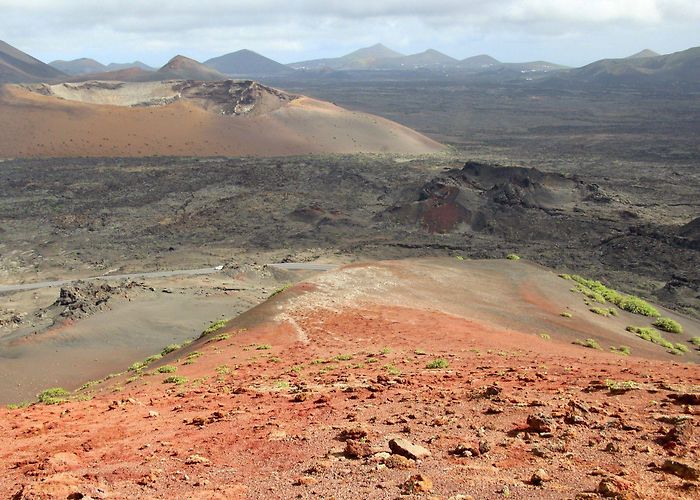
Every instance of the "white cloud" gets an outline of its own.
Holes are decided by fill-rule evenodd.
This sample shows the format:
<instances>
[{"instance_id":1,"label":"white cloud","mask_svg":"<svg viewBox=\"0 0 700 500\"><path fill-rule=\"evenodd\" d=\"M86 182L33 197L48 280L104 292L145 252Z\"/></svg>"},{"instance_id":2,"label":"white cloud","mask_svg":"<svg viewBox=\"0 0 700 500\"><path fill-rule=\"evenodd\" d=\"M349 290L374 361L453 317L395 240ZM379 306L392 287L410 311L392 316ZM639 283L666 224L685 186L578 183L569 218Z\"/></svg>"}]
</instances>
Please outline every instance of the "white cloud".
<instances>
[{"instance_id":1,"label":"white cloud","mask_svg":"<svg viewBox=\"0 0 700 500\"><path fill-rule=\"evenodd\" d=\"M118 57L129 59L140 57L155 63L178 51L204 58L245 47L264 52L287 61L320 55L328 55L378 41L409 51L433 46L437 48L481 52L497 51L515 39L535 47L544 40L582 40L592 36L608 40L617 47L623 35L648 38L628 41L641 46L675 43L679 48L688 43L700 20L700 3L696 0L390 0L257 0L253 2L214 0L171 0L167 2L126 0L0 0L1 13L0 38L41 57L77 57L85 54L103 59ZM571 45L572 54L583 54L580 41ZM453 55L464 58L470 52L460 52ZM480 51L478 43L487 44Z\"/></svg>"}]
</instances>

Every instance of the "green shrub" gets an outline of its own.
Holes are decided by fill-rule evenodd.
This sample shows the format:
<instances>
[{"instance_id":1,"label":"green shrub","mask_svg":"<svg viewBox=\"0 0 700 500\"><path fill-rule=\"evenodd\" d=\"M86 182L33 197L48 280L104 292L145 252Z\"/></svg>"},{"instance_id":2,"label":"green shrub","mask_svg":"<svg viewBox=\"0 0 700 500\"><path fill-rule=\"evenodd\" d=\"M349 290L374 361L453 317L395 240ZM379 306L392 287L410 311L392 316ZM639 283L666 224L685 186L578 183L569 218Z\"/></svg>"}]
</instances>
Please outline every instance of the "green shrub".
<instances>
[{"instance_id":1,"label":"green shrub","mask_svg":"<svg viewBox=\"0 0 700 500\"><path fill-rule=\"evenodd\" d=\"M578 339L574 341L573 340L573 344L579 345L585 347L598 350L602 350L602 348L598 342L594 339L592 338L587 338L589 339L582 340Z\"/></svg>"},{"instance_id":2,"label":"green shrub","mask_svg":"<svg viewBox=\"0 0 700 500\"><path fill-rule=\"evenodd\" d=\"M617 348L613 346L610 347L611 351L617 354L628 356L631 354L631 348L627 346L622 345L618 348Z\"/></svg>"},{"instance_id":3,"label":"green shrub","mask_svg":"<svg viewBox=\"0 0 700 500\"><path fill-rule=\"evenodd\" d=\"M177 367L172 365L166 365L159 367L157 370L158 373L173 373L177 371Z\"/></svg>"},{"instance_id":4,"label":"green shrub","mask_svg":"<svg viewBox=\"0 0 700 500\"><path fill-rule=\"evenodd\" d=\"M508 254L506 257L506 259L514 261L517 261L521 259L517 254Z\"/></svg>"},{"instance_id":5,"label":"green shrub","mask_svg":"<svg viewBox=\"0 0 700 500\"><path fill-rule=\"evenodd\" d=\"M401 374L401 372L397 367L392 364L388 364L384 366L384 369L391 375L397 376Z\"/></svg>"},{"instance_id":6,"label":"green shrub","mask_svg":"<svg viewBox=\"0 0 700 500\"><path fill-rule=\"evenodd\" d=\"M674 348L679 351L683 353L686 353L690 351L690 350L688 347L681 343L676 343L675 345L674 343Z\"/></svg>"},{"instance_id":7,"label":"green shrub","mask_svg":"<svg viewBox=\"0 0 700 500\"><path fill-rule=\"evenodd\" d=\"M611 392L624 392L639 389L639 384L633 381L616 381L608 379L604 381L606 385Z\"/></svg>"},{"instance_id":8,"label":"green shrub","mask_svg":"<svg viewBox=\"0 0 700 500\"><path fill-rule=\"evenodd\" d=\"M188 382L187 378L183 376L169 376L163 380L163 383L168 384L182 385Z\"/></svg>"},{"instance_id":9,"label":"green shrub","mask_svg":"<svg viewBox=\"0 0 700 500\"><path fill-rule=\"evenodd\" d=\"M693 337L688 341L692 344L697 347L700 347L700 337L696 336L694 337Z\"/></svg>"},{"instance_id":10,"label":"green shrub","mask_svg":"<svg viewBox=\"0 0 700 500\"><path fill-rule=\"evenodd\" d=\"M681 324L674 320L670 318L663 317L659 317L654 321L653 325L659 329L666 332L675 333L679 334L683 332L683 328Z\"/></svg>"},{"instance_id":11,"label":"green shrub","mask_svg":"<svg viewBox=\"0 0 700 500\"><path fill-rule=\"evenodd\" d=\"M142 370L149 364L144 361L140 361L132 364L128 369L128 371L135 372L141 371Z\"/></svg>"},{"instance_id":12,"label":"green shrub","mask_svg":"<svg viewBox=\"0 0 700 500\"><path fill-rule=\"evenodd\" d=\"M13 410L20 409L28 407L31 403L27 401L22 401L24 402L16 403L11 403L6 405L7 410Z\"/></svg>"},{"instance_id":13,"label":"green shrub","mask_svg":"<svg viewBox=\"0 0 700 500\"><path fill-rule=\"evenodd\" d=\"M559 316L566 318L572 318L572 313L567 312L563 312L559 314L561 315Z\"/></svg>"},{"instance_id":14,"label":"green shrub","mask_svg":"<svg viewBox=\"0 0 700 500\"><path fill-rule=\"evenodd\" d=\"M44 390L37 396L39 402L49 405L58 404L65 402L70 394L68 391L62 388L57 387Z\"/></svg>"},{"instance_id":15,"label":"green shrub","mask_svg":"<svg viewBox=\"0 0 700 500\"><path fill-rule=\"evenodd\" d=\"M177 344L171 344L167 346L161 351L161 356L164 356L181 348L181 345Z\"/></svg>"},{"instance_id":16,"label":"green shrub","mask_svg":"<svg viewBox=\"0 0 700 500\"><path fill-rule=\"evenodd\" d=\"M147 364L149 364L162 358L162 355L160 354L156 354L151 356L150 356L143 361Z\"/></svg>"},{"instance_id":17,"label":"green shrub","mask_svg":"<svg viewBox=\"0 0 700 500\"><path fill-rule=\"evenodd\" d=\"M426 364L426 368L429 369L441 369L448 368L449 364L449 363L446 359L442 358L436 358Z\"/></svg>"},{"instance_id":18,"label":"green shrub","mask_svg":"<svg viewBox=\"0 0 700 500\"><path fill-rule=\"evenodd\" d=\"M255 349L258 350L269 350L273 347L271 345L267 344L259 344L261 345L257 345Z\"/></svg>"},{"instance_id":19,"label":"green shrub","mask_svg":"<svg viewBox=\"0 0 700 500\"><path fill-rule=\"evenodd\" d=\"M545 340L549 340L551 339L551 335L545 332L541 332L543 333L539 333L539 337Z\"/></svg>"},{"instance_id":20,"label":"green shrub","mask_svg":"<svg viewBox=\"0 0 700 500\"><path fill-rule=\"evenodd\" d=\"M208 327L200 334L200 338L201 338L217 331L224 327L227 324L228 320L219 320L215 322L214 322Z\"/></svg>"},{"instance_id":21,"label":"green shrub","mask_svg":"<svg viewBox=\"0 0 700 500\"><path fill-rule=\"evenodd\" d=\"M599 281L587 279L577 275L559 275L564 279L570 279L577 283L576 291L591 299L603 304L609 302L626 311L636 314L652 317L656 317L660 316L659 311L639 297L621 294L621 293L609 288Z\"/></svg>"},{"instance_id":22,"label":"green shrub","mask_svg":"<svg viewBox=\"0 0 700 500\"><path fill-rule=\"evenodd\" d=\"M335 356L335 358L334 359L338 361L348 361L354 358L353 357L353 356L349 354L342 354Z\"/></svg>"},{"instance_id":23,"label":"green shrub","mask_svg":"<svg viewBox=\"0 0 700 500\"><path fill-rule=\"evenodd\" d=\"M637 335L639 337L646 341L656 344L668 349L674 349L674 345L663 337L660 332L655 329L651 327L642 327L628 326L626 330Z\"/></svg>"}]
</instances>

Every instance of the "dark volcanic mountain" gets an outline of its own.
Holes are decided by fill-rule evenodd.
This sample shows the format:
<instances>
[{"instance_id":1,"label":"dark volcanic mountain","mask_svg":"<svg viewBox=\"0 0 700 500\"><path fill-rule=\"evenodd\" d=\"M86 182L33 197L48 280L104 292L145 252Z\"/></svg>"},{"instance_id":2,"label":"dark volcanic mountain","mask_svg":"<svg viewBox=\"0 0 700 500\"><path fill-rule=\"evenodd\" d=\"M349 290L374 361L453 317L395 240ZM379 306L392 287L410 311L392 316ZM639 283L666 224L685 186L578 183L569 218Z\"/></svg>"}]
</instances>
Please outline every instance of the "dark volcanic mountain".
<instances>
[{"instance_id":1,"label":"dark volcanic mountain","mask_svg":"<svg viewBox=\"0 0 700 500\"><path fill-rule=\"evenodd\" d=\"M159 79L210 80L226 80L227 76L195 60L181 55L178 55L174 57L153 75Z\"/></svg>"},{"instance_id":2,"label":"dark volcanic mountain","mask_svg":"<svg viewBox=\"0 0 700 500\"><path fill-rule=\"evenodd\" d=\"M203 64L227 75L251 77L272 76L282 76L295 73L294 69L250 50L244 49L207 60Z\"/></svg>"},{"instance_id":3,"label":"dark volcanic mountain","mask_svg":"<svg viewBox=\"0 0 700 500\"><path fill-rule=\"evenodd\" d=\"M59 78L66 75L60 71L19 50L0 40L0 83L37 82Z\"/></svg>"},{"instance_id":4,"label":"dark volcanic mountain","mask_svg":"<svg viewBox=\"0 0 700 500\"><path fill-rule=\"evenodd\" d=\"M501 64L501 62L494 58L485 54L469 57L458 62L457 64L460 68L471 69L484 69L496 66Z\"/></svg>"},{"instance_id":5,"label":"dark volcanic mountain","mask_svg":"<svg viewBox=\"0 0 700 500\"><path fill-rule=\"evenodd\" d=\"M437 69L454 66L460 61L433 49L429 49L423 52L401 57L392 57L378 61L375 65L375 69L420 69L422 68Z\"/></svg>"},{"instance_id":6,"label":"dark volcanic mountain","mask_svg":"<svg viewBox=\"0 0 700 500\"><path fill-rule=\"evenodd\" d=\"M129 69L136 68L141 69L147 71L155 71L156 68L154 68L140 61L135 61L130 63L111 63L106 66L106 71L113 71Z\"/></svg>"},{"instance_id":7,"label":"dark volcanic mountain","mask_svg":"<svg viewBox=\"0 0 700 500\"><path fill-rule=\"evenodd\" d=\"M93 59L87 58L81 58L70 61L60 60L52 61L49 65L68 75L78 75L103 72L109 70L106 66Z\"/></svg>"},{"instance_id":8,"label":"dark volcanic mountain","mask_svg":"<svg viewBox=\"0 0 700 500\"><path fill-rule=\"evenodd\" d=\"M322 69L347 70L355 70L374 69L380 61L384 61L388 59L405 57L405 55L392 50L381 44L376 44L374 46L363 48L341 57L335 58L320 59L300 62L288 65L295 69L319 70Z\"/></svg>"},{"instance_id":9,"label":"dark volcanic mountain","mask_svg":"<svg viewBox=\"0 0 700 500\"><path fill-rule=\"evenodd\" d=\"M662 55L649 49L644 49L644 50L629 56L625 59L637 59L651 57L657 57Z\"/></svg>"},{"instance_id":10,"label":"dark volcanic mountain","mask_svg":"<svg viewBox=\"0 0 700 500\"><path fill-rule=\"evenodd\" d=\"M595 62L581 68L574 69L561 73L549 82L567 85L592 85L612 87L646 87L662 85L670 85L684 87L700 87L700 46L682 51L666 55L617 59L606 59Z\"/></svg>"}]
</instances>

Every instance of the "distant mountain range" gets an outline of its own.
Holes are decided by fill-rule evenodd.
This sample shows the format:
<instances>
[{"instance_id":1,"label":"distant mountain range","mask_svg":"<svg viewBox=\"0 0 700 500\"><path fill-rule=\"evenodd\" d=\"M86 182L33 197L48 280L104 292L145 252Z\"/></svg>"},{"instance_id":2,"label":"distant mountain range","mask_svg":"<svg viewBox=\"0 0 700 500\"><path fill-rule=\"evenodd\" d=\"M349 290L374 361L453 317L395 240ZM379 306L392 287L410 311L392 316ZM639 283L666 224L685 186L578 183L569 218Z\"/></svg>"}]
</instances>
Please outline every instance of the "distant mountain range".
<instances>
[{"instance_id":1,"label":"distant mountain range","mask_svg":"<svg viewBox=\"0 0 700 500\"><path fill-rule=\"evenodd\" d=\"M700 86L700 46L667 55L655 55L653 51L646 50L632 56L621 59L604 59L579 68L571 69L558 73L552 77L551 82L567 85L593 85L609 87L675 85L689 85Z\"/></svg>"},{"instance_id":2,"label":"distant mountain range","mask_svg":"<svg viewBox=\"0 0 700 500\"><path fill-rule=\"evenodd\" d=\"M365 79L458 79L463 78L497 82L532 81L561 86L644 86L660 84L700 86L700 47L662 56L648 49L622 59L604 59L579 68L571 68L544 61L517 63L505 63L485 54L459 60L432 49L415 54L405 55L380 44L360 49L340 57L311 60L285 65L250 50L241 50L210 59L202 63L183 56L176 56L158 70L140 62L104 65L92 59L84 58L68 61L53 61L49 66L0 40L0 82L77 81L90 79L137 81L148 81L169 79L218 80L230 78L276 78L282 82L286 79L337 79L361 81Z\"/></svg>"},{"instance_id":3,"label":"distant mountain range","mask_svg":"<svg viewBox=\"0 0 700 500\"><path fill-rule=\"evenodd\" d=\"M36 82L46 80L50 80L63 77L64 73L40 61L0 40L0 83L21 82Z\"/></svg>"},{"instance_id":4,"label":"distant mountain range","mask_svg":"<svg viewBox=\"0 0 700 500\"><path fill-rule=\"evenodd\" d=\"M232 76L246 76L250 77L273 76L280 76L292 74L296 71L290 67L275 61L250 50L244 49L207 60L204 64L224 74Z\"/></svg>"},{"instance_id":5,"label":"distant mountain range","mask_svg":"<svg viewBox=\"0 0 700 500\"><path fill-rule=\"evenodd\" d=\"M139 61L135 61L131 63L112 63L105 65L93 59L87 58L81 58L69 61L57 60L49 63L49 65L68 75L79 75L121 70L133 68L137 68L149 71L154 71L155 69Z\"/></svg>"}]
</instances>

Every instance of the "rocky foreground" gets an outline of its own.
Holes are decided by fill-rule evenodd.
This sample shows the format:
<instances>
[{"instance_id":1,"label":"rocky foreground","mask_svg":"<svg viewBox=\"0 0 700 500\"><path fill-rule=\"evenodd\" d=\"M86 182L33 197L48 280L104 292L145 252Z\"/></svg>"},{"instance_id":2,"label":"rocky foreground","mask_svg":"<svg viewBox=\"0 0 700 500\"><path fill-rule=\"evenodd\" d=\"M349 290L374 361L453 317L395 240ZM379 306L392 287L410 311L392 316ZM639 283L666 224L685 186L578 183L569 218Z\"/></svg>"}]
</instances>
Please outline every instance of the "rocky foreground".
<instances>
[{"instance_id":1,"label":"rocky foreground","mask_svg":"<svg viewBox=\"0 0 700 500\"><path fill-rule=\"evenodd\" d=\"M407 266L394 265L392 269L352 267L297 285L224 326L218 325L192 344L132 366L131 371L87 385L64 402L61 394L47 395L45 404L0 412L0 434L5 437L0 454L0 496L19 498L500 498L698 498L698 430L700 371L696 364L620 356L578 346L558 339L530 334L444 311L452 306L427 301L427 277L418 282ZM403 289L402 275L416 287Z\"/></svg>"}]
</instances>

